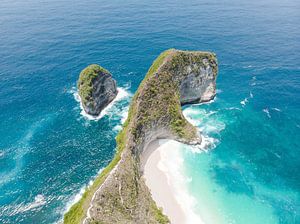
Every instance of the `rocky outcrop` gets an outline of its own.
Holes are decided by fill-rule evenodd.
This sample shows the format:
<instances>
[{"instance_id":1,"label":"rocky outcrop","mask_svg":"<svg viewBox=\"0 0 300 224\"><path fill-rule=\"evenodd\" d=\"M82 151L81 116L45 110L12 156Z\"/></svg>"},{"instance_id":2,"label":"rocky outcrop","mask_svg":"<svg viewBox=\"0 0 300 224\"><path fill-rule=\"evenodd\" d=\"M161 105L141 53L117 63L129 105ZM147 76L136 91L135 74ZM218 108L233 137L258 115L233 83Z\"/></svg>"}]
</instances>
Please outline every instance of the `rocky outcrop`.
<instances>
[{"instance_id":1,"label":"rocky outcrop","mask_svg":"<svg viewBox=\"0 0 300 224\"><path fill-rule=\"evenodd\" d=\"M216 64L215 64L207 58L203 58L202 61L201 66L199 66L199 62L193 62L189 65L182 68L181 74L186 74L184 78L180 83L180 98L181 104L197 103L209 101L215 97L216 93L216 77L214 69L216 68Z\"/></svg>"},{"instance_id":2,"label":"rocky outcrop","mask_svg":"<svg viewBox=\"0 0 300 224\"><path fill-rule=\"evenodd\" d=\"M80 98L85 112L91 115L95 116L99 115L102 110L117 96L118 90L117 92L116 81L112 77L112 75L105 69L98 65L94 64L85 68L80 74L79 79L77 84Z\"/></svg>"},{"instance_id":3,"label":"rocky outcrop","mask_svg":"<svg viewBox=\"0 0 300 224\"><path fill-rule=\"evenodd\" d=\"M134 96L131 103L128 116L122 130L117 137L117 151L113 160L104 170L87 191L86 195L76 204L71 209L65 216L65 223L75 223L79 222L90 223L145 223L169 223L168 219L156 205L142 177L142 170L140 162L140 155L146 150L149 143L155 139L162 138L174 139L189 144L198 144L202 142L198 130L185 119L182 113L181 106L183 104L207 101L215 96L217 69L217 61L214 53L194 51L183 51L171 49L164 52L155 60Z\"/></svg>"}]
</instances>

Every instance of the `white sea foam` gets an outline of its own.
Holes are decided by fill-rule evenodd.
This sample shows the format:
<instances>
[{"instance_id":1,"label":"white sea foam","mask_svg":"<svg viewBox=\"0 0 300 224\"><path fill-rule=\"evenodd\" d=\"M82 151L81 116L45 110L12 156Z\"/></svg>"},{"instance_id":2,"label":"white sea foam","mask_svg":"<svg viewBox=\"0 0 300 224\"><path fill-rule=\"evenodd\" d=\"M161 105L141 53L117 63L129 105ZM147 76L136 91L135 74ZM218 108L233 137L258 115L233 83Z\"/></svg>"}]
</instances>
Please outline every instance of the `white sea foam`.
<instances>
[{"instance_id":1,"label":"white sea foam","mask_svg":"<svg viewBox=\"0 0 300 224\"><path fill-rule=\"evenodd\" d=\"M268 108L266 108L262 110L265 114L266 113L269 118L271 118L271 116Z\"/></svg>"},{"instance_id":2,"label":"white sea foam","mask_svg":"<svg viewBox=\"0 0 300 224\"><path fill-rule=\"evenodd\" d=\"M243 107L247 105L246 104L250 101L248 100L254 97L254 96L252 92L250 90L249 95L249 96L245 98L245 99L240 102L240 103Z\"/></svg>"},{"instance_id":3,"label":"white sea foam","mask_svg":"<svg viewBox=\"0 0 300 224\"><path fill-rule=\"evenodd\" d=\"M236 107L228 107L230 108L225 108L225 110L237 110L241 111L243 109Z\"/></svg>"},{"instance_id":4,"label":"white sea foam","mask_svg":"<svg viewBox=\"0 0 300 224\"><path fill-rule=\"evenodd\" d=\"M250 83L251 86L255 86L256 84L256 76L253 76Z\"/></svg>"},{"instance_id":5,"label":"white sea foam","mask_svg":"<svg viewBox=\"0 0 300 224\"><path fill-rule=\"evenodd\" d=\"M34 201L25 205L20 207L18 211L19 212L24 212L35 209L35 208L45 205L46 203L45 197L41 194L39 194L35 196Z\"/></svg>"},{"instance_id":6,"label":"white sea foam","mask_svg":"<svg viewBox=\"0 0 300 224\"><path fill-rule=\"evenodd\" d=\"M224 130L226 125L222 122L215 119L210 119L199 126L199 131L205 135L218 134L223 130Z\"/></svg>"},{"instance_id":7,"label":"white sea foam","mask_svg":"<svg viewBox=\"0 0 300 224\"><path fill-rule=\"evenodd\" d=\"M248 102L248 98L246 98L240 102L241 104L241 105L245 106Z\"/></svg>"},{"instance_id":8,"label":"white sea foam","mask_svg":"<svg viewBox=\"0 0 300 224\"><path fill-rule=\"evenodd\" d=\"M212 138L212 134L219 134L226 127L225 123L221 121L218 117L219 116L211 116L216 114L219 112L213 110L211 111L196 107L191 106L183 110L183 113L185 117L189 122L195 126L197 126L201 134L202 140L201 144L191 147L192 151L195 152L199 153L203 151L207 151L211 149L215 148L219 141L217 138L213 137Z\"/></svg>"},{"instance_id":9,"label":"white sea foam","mask_svg":"<svg viewBox=\"0 0 300 224\"><path fill-rule=\"evenodd\" d=\"M111 111L111 116L113 116L117 115L117 117L120 117L120 123L115 126L114 125L113 131L119 132L118 131L122 130L122 126L125 122L128 116L128 112L129 108L128 106L125 107L120 109L114 108L116 109Z\"/></svg>"},{"instance_id":10,"label":"white sea foam","mask_svg":"<svg viewBox=\"0 0 300 224\"><path fill-rule=\"evenodd\" d=\"M183 114L186 119L192 124L195 126L201 125L200 124L200 119L196 120L197 119L193 119L193 117L199 115L199 111L195 108L191 106L189 107L188 107L183 110Z\"/></svg>"},{"instance_id":11,"label":"white sea foam","mask_svg":"<svg viewBox=\"0 0 300 224\"><path fill-rule=\"evenodd\" d=\"M169 186L172 186L173 193L175 198L177 202L181 208L185 216L185 223L195 223L202 224L204 223L200 216L195 213L194 209L197 203L195 198L188 192L187 185L191 178L185 176L183 172L183 162L182 156L180 152L182 145L183 144L173 141L160 140L160 147L164 150L160 150L160 154L161 158L158 164L158 168L166 175Z\"/></svg>"},{"instance_id":12,"label":"white sea foam","mask_svg":"<svg viewBox=\"0 0 300 224\"><path fill-rule=\"evenodd\" d=\"M42 206L46 204L47 202L45 196L41 194L37 194L39 195L36 195L33 201L28 203L25 203L23 202L19 204L15 205L10 205L5 207L1 210L0 215L13 216L17 214L24 213L29 211L33 211L40 210Z\"/></svg>"},{"instance_id":13,"label":"white sea foam","mask_svg":"<svg viewBox=\"0 0 300 224\"><path fill-rule=\"evenodd\" d=\"M210 104L216 102L218 98L215 96L214 99L210 100L211 101L204 102L197 104L194 105L201 105Z\"/></svg>"},{"instance_id":14,"label":"white sea foam","mask_svg":"<svg viewBox=\"0 0 300 224\"><path fill-rule=\"evenodd\" d=\"M280 112L282 111L278 108L270 108L273 110L278 111L276 112Z\"/></svg>"},{"instance_id":15,"label":"white sea foam","mask_svg":"<svg viewBox=\"0 0 300 224\"><path fill-rule=\"evenodd\" d=\"M196 120L194 119L190 116L185 116L186 120L190 123L195 126L199 126L201 124L201 120Z\"/></svg>"},{"instance_id":16,"label":"white sea foam","mask_svg":"<svg viewBox=\"0 0 300 224\"><path fill-rule=\"evenodd\" d=\"M215 114L219 111L210 111L207 113L207 117L211 115Z\"/></svg>"},{"instance_id":17,"label":"white sea foam","mask_svg":"<svg viewBox=\"0 0 300 224\"><path fill-rule=\"evenodd\" d=\"M72 196L70 200L67 202L64 210L62 214L65 214L72 206L74 204L78 202L84 193L87 186L88 185L85 185L81 187L79 192Z\"/></svg>"},{"instance_id":18,"label":"white sea foam","mask_svg":"<svg viewBox=\"0 0 300 224\"><path fill-rule=\"evenodd\" d=\"M274 152L273 154L278 158L280 159L281 157L278 153Z\"/></svg>"},{"instance_id":19,"label":"white sea foam","mask_svg":"<svg viewBox=\"0 0 300 224\"><path fill-rule=\"evenodd\" d=\"M76 101L80 103L80 107L81 111L80 113L81 115L89 120L99 121L97 120L99 120L110 112L115 103L126 98L130 97L131 94L124 88L118 87L118 93L115 99L104 109L101 112L98 116L94 116L87 114L83 108L82 102L79 95L77 91L74 91L74 88L69 92L72 93Z\"/></svg>"},{"instance_id":20,"label":"white sea foam","mask_svg":"<svg viewBox=\"0 0 300 224\"><path fill-rule=\"evenodd\" d=\"M183 110L183 114L186 116L196 115L199 114L199 110L198 110L195 108L191 106L188 107Z\"/></svg>"},{"instance_id":21,"label":"white sea foam","mask_svg":"<svg viewBox=\"0 0 300 224\"><path fill-rule=\"evenodd\" d=\"M176 145L172 145L168 147L164 146L164 150L161 150L161 160L159 167L167 176L169 180L169 184L173 186L175 190L175 196L177 201L178 201L187 217L183 223L187 223L191 224L196 223L204 223L200 214L195 212L196 207L200 206L200 202L189 192L187 187L189 183L194 180L190 177L186 176L182 171L183 165L184 165L183 156L178 153L179 150L176 151L176 147L185 150L190 150L194 153L204 153L215 148L218 145L219 141L218 137L221 131L225 129L226 127L220 116L218 111L210 110L195 106L191 106L184 109L183 112L184 115L188 121L199 128L202 137L202 141L200 145L184 147L183 148L181 143L175 143ZM236 110L240 110L242 109L233 107L229 109ZM169 148L169 152L165 149Z\"/></svg>"},{"instance_id":22,"label":"white sea foam","mask_svg":"<svg viewBox=\"0 0 300 224\"><path fill-rule=\"evenodd\" d=\"M121 113L121 123L124 124L128 116L128 113L129 107L127 107L123 109Z\"/></svg>"},{"instance_id":23,"label":"white sea foam","mask_svg":"<svg viewBox=\"0 0 300 224\"><path fill-rule=\"evenodd\" d=\"M104 116L106 115L110 115L112 116L116 114L121 117L121 124L118 124L112 129L115 131L120 131L123 127L120 125L124 123L127 118L128 112L128 105L124 108L122 108L122 111L118 111L121 110L114 106L116 102L126 99L128 100L131 95L127 90L127 88L124 88L118 87L118 94L116 98L102 111L100 115L96 117L89 115L84 111L80 97L75 87L74 87L68 92L70 93L74 96L75 100L80 103L81 115L88 119L88 120L92 120L96 121L100 119ZM85 191L87 187L91 186L93 183L95 178L101 173L103 169L100 169L95 177L87 184L82 186L79 192L72 197L66 205L63 214L67 212L71 207L74 204L80 200ZM86 124L89 125L89 123ZM59 221L62 222L62 220Z\"/></svg>"},{"instance_id":24,"label":"white sea foam","mask_svg":"<svg viewBox=\"0 0 300 224\"><path fill-rule=\"evenodd\" d=\"M70 200L66 203L65 209L63 211L62 215L66 213L72 206L73 205L79 201L82 197L82 196L86 190L88 186L89 187L93 185L91 184L93 184L95 179L103 170L103 168L101 168L97 173L97 175L96 175L90 180L88 184L86 184L81 187L79 192L72 196ZM61 219L60 221L62 221Z\"/></svg>"},{"instance_id":25,"label":"white sea foam","mask_svg":"<svg viewBox=\"0 0 300 224\"><path fill-rule=\"evenodd\" d=\"M4 151L0 150L0 158L3 157L4 157L5 153Z\"/></svg>"},{"instance_id":26,"label":"white sea foam","mask_svg":"<svg viewBox=\"0 0 300 224\"><path fill-rule=\"evenodd\" d=\"M118 131L122 130L122 126L121 125L116 125L113 129L113 131L119 132Z\"/></svg>"},{"instance_id":27,"label":"white sea foam","mask_svg":"<svg viewBox=\"0 0 300 224\"><path fill-rule=\"evenodd\" d=\"M192 152L197 153L206 152L215 148L219 142L219 140L215 138L206 136L205 135L201 135L202 139L201 144L199 145L191 146Z\"/></svg>"},{"instance_id":28,"label":"white sea foam","mask_svg":"<svg viewBox=\"0 0 300 224\"><path fill-rule=\"evenodd\" d=\"M186 108L183 110L183 114L187 120L195 126L199 126L203 118L206 118L219 112L217 111L207 111L203 109L201 109L197 107L189 106L191 107ZM196 116L199 119L195 119Z\"/></svg>"}]
</instances>

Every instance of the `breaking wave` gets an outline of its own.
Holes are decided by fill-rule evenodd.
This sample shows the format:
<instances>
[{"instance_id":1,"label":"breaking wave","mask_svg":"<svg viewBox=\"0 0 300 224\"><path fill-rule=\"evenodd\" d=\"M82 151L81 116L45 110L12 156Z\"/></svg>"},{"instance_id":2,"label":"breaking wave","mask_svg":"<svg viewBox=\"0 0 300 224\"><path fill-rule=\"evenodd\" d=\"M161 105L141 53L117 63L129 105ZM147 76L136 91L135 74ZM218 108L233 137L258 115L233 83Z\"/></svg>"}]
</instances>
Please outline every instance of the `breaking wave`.
<instances>
[{"instance_id":1,"label":"breaking wave","mask_svg":"<svg viewBox=\"0 0 300 224\"><path fill-rule=\"evenodd\" d=\"M207 151L215 148L219 142L219 141L218 137L221 131L225 129L226 125L225 124L220 118L218 115L218 111L204 109L198 106L191 106L184 109L183 113L186 119L192 124L197 127L201 134L202 140L201 144L199 145L193 146L191 147L193 152L198 152Z\"/></svg>"},{"instance_id":2,"label":"breaking wave","mask_svg":"<svg viewBox=\"0 0 300 224\"><path fill-rule=\"evenodd\" d=\"M242 107L246 106L246 105L249 101L250 98L251 100L254 96L252 92L250 90L249 96L242 100L240 103L242 106Z\"/></svg>"},{"instance_id":3,"label":"breaking wave","mask_svg":"<svg viewBox=\"0 0 300 224\"><path fill-rule=\"evenodd\" d=\"M158 150L161 158L157 165L158 169L162 171L166 177L168 184L170 184L175 199L184 213L185 223L193 223L204 224L203 220L202 220L200 215L195 212L195 208L197 203L196 199L190 194L188 188L187 183L192 181L190 177L186 177L184 170L184 161L181 154L181 150L184 145L175 141L171 140L159 140L159 146Z\"/></svg>"},{"instance_id":4,"label":"breaking wave","mask_svg":"<svg viewBox=\"0 0 300 224\"><path fill-rule=\"evenodd\" d=\"M41 194L39 194L35 196L34 201L27 203L22 203L15 205L11 205L4 207L0 213L0 215L14 216L14 215L27 212L30 211L35 211L40 210L42 206L44 206L47 202L45 196Z\"/></svg>"},{"instance_id":5,"label":"breaking wave","mask_svg":"<svg viewBox=\"0 0 300 224\"><path fill-rule=\"evenodd\" d=\"M80 191L71 197L71 198L66 204L65 208L62 213L62 216L76 203L81 199L87 187L91 187L94 182L96 177L102 172L104 168L101 168L94 177L90 180L88 184L83 185L80 189ZM61 223L63 222L63 216L62 219L58 222Z\"/></svg>"},{"instance_id":6,"label":"breaking wave","mask_svg":"<svg viewBox=\"0 0 300 224\"><path fill-rule=\"evenodd\" d=\"M267 117L270 118L271 118L271 116L268 108L266 108L262 110L265 114L266 112Z\"/></svg>"},{"instance_id":7,"label":"breaking wave","mask_svg":"<svg viewBox=\"0 0 300 224\"><path fill-rule=\"evenodd\" d=\"M118 93L115 99L104 109L101 112L98 116L93 116L86 113L83 108L82 102L78 93L78 92L74 86L69 93L73 94L74 98L78 103L79 101L81 111L80 114L85 118L89 120L97 121L99 120L106 115L108 115L113 112L114 107L117 101L118 102L127 99L128 99L131 97L131 93L127 90L127 88L118 87Z\"/></svg>"}]
</instances>

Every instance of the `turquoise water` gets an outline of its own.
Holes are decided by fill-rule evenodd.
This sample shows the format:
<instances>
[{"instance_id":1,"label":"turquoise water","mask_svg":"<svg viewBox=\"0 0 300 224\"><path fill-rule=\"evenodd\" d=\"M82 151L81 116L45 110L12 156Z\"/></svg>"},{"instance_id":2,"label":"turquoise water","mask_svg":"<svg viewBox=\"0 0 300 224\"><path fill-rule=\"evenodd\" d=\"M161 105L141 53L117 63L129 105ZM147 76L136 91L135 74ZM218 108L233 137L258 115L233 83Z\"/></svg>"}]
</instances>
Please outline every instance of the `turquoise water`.
<instances>
[{"instance_id":1,"label":"turquoise water","mask_svg":"<svg viewBox=\"0 0 300 224\"><path fill-rule=\"evenodd\" d=\"M299 162L297 158L299 151L299 133L297 125L293 119L278 108L270 108L268 114L262 110L255 110L252 105L256 102L255 89L252 89L253 98L249 98L248 103L244 106L236 104L230 105L223 101L223 92L219 93L217 100L209 105L194 106L185 109L185 115L201 129L206 143L203 147L207 152L198 152L187 147L182 151L185 163L184 172L190 181L188 185L189 192L197 199L197 205L195 210L203 219L207 223L245 223L258 224L263 223L267 224L284 223L299 223L300 219L299 188Z\"/></svg>"},{"instance_id":2,"label":"turquoise water","mask_svg":"<svg viewBox=\"0 0 300 224\"><path fill-rule=\"evenodd\" d=\"M95 1L64 0L42 1L1 0L0 5L0 190L0 223L54 223L62 218L63 213L81 191L113 157L115 144L114 140L128 107L130 95L117 102L100 121L90 121L83 117L78 103L74 97L79 72L88 64L98 63L112 72L120 87L130 93L134 93L152 62L161 51L170 48L207 50L216 52L219 60L218 96L215 102L207 105L193 106L186 108L192 111L189 115L207 137L207 153L196 153L186 149L184 154L185 174L193 180L189 184L189 191L199 202L195 209L201 214L212 214L205 210L213 211L222 223L300 223L299 211L300 175L299 145L300 135L300 55L300 5L298 0L282 1L277 0L249 1L198 1L194 0L178 1Z\"/></svg>"}]
</instances>

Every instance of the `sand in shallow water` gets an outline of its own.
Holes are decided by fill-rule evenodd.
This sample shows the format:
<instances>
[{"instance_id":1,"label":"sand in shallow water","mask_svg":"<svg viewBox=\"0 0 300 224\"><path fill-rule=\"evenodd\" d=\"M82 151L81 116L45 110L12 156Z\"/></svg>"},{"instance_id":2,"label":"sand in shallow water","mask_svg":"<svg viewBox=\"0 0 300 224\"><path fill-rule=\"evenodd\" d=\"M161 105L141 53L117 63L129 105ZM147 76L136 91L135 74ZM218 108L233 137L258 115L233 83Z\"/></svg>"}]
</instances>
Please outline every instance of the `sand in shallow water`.
<instances>
[{"instance_id":1,"label":"sand in shallow water","mask_svg":"<svg viewBox=\"0 0 300 224\"><path fill-rule=\"evenodd\" d=\"M201 224L205 223L192 211L193 199L188 194L185 186L183 185L185 177L180 173L180 166L182 162L179 151L180 143L170 140L156 140L149 144L149 145L143 154L141 158L142 169L146 184L148 186L157 205L163 209L163 213L168 216L172 224L196 223Z\"/></svg>"}]
</instances>

